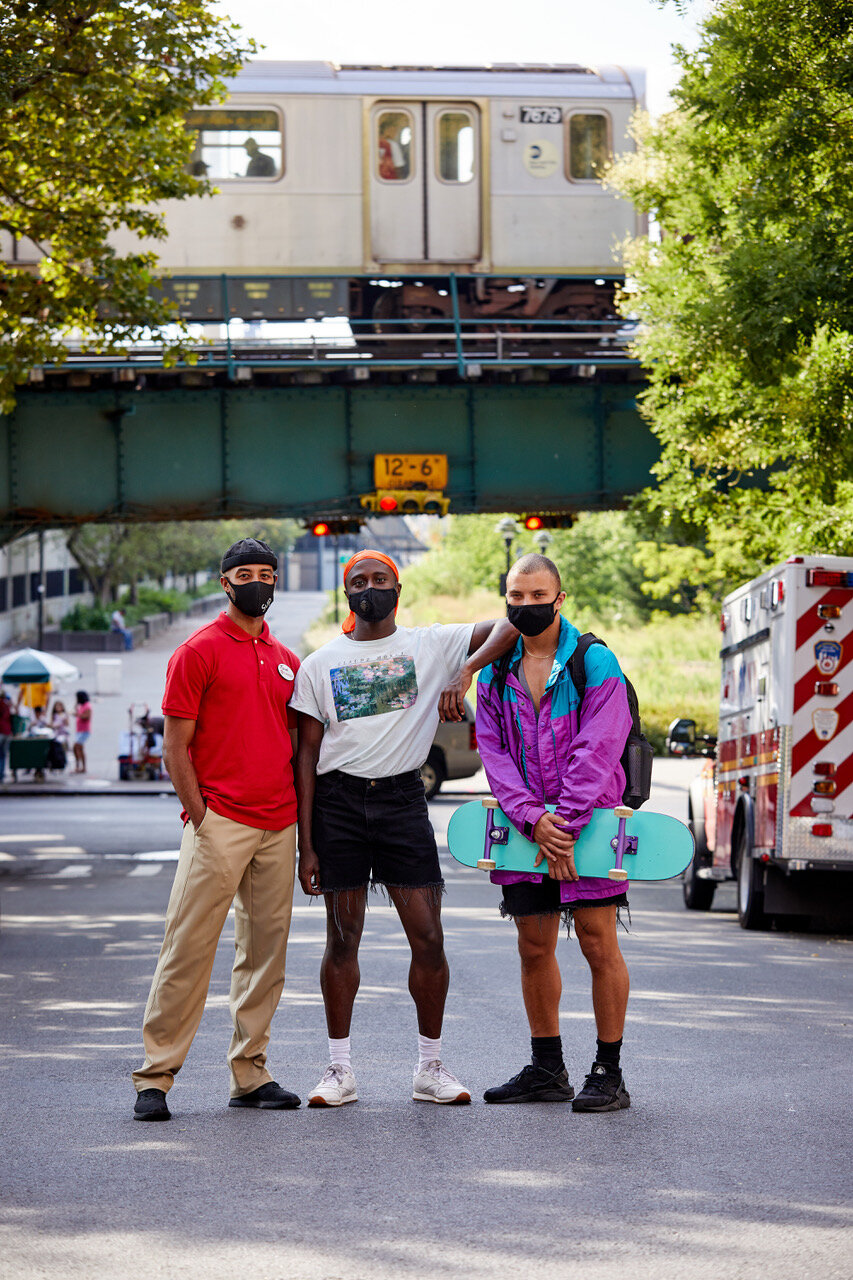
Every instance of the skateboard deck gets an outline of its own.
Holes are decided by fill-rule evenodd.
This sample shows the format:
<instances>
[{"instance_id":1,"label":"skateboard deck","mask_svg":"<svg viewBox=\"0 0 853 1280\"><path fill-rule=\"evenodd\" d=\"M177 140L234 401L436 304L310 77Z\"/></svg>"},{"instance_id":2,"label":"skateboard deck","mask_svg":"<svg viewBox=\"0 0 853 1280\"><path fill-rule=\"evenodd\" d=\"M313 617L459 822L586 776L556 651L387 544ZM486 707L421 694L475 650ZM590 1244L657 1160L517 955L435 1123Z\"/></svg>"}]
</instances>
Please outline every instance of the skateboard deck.
<instances>
[{"instance_id":1,"label":"skateboard deck","mask_svg":"<svg viewBox=\"0 0 853 1280\"><path fill-rule=\"evenodd\" d=\"M595 809L589 823L581 832L574 849L575 866L581 876L623 880L655 881L676 877L689 865L694 853L693 836L686 825L671 816L619 806L611 809ZM537 867L534 862L540 847L523 837L498 806L497 801L490 798L468 802L455 811L448 826L448 846L453 857L464 865L486 871L493 870L547 874L547 865L544 861ZM549 811L554 812L555 805L546 805Z\"/></svg>"}]
</instances>

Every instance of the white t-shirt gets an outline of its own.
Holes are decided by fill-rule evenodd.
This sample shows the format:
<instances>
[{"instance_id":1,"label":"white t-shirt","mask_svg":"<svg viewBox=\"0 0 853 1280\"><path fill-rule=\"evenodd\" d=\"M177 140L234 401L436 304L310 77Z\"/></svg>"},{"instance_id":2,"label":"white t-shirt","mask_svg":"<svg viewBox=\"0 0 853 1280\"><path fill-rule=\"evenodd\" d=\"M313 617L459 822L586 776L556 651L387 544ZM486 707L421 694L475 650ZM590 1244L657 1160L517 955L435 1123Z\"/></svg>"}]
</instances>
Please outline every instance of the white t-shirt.
<instances>
[{"instance_id":1,"label":"white t-shirt","mask_svg":"<svg viewBox=\"0 0 853 1280\"><path fill-rule=\"evenodd\" d=\"M389 777L419 768L426 759L438 725L438 698L450 679L455 676L467 656L474 624L433 625L421 628L398 627L389 638L358 642L343 634L308 656L299 668L290 706L319 720L325 727L317 769L320 774L336 770L364 778Z\"/></svg>"}]
</instances>

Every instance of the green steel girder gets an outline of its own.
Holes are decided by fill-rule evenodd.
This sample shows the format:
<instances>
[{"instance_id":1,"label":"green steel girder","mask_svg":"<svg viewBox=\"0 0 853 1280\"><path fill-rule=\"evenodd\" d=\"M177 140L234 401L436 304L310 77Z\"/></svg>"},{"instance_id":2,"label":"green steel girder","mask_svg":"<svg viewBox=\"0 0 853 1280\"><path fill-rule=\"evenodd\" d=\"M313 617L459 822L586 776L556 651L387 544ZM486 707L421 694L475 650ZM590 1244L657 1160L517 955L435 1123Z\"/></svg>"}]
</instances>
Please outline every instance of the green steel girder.
<instances>
[{"instance_id":1,"label":"green steel girder","mask_svg":"<svg viewBox=\"0 0 853 1280\"><path fill-rule=\"evenodd\" d=\"M611 383L502 385L474 383L438 386L357 384L260 388L22 391L14 415L0 419L0 528L15 535L40 525L62 525L94 520L167 520L249 515L304 516L358 511L358 496L373 489L373 454L381 452L443 452L449 456L449 495L453 512L611 508L650 483L650 469L659 454L655 439L637 412L632 385Z\"/></svg>"}]
</instances>

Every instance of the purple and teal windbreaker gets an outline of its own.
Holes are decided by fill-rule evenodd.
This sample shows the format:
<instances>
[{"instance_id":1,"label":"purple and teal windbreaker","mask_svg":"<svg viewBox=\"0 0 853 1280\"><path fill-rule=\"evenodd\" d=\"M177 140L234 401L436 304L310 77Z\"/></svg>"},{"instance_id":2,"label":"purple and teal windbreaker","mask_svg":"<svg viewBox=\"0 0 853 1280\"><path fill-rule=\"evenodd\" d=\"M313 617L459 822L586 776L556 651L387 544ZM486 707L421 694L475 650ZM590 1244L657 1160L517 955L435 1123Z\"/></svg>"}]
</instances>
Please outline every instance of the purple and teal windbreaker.
<instances>
[{"instance_id":1,"label":"purple and teal windbreaker","mask_svg":"<svg viewBox=\"0 0 853 1280\"><path fill-rule=\"evenodd\" d=\"M493 665L483 668L478 679L476 726L478 747L492 791L512 823L531 840L534 826L550 802L575 836L589 822L593 808L620 805L626 782L620 760L632 722L623 674L613 653L603 645L592 645L585 654L586 688L579 715L579 699L567 665L581 633L561 617L558 647L537 717L533 701L510 670L502 697L492 682ZM577 904L584 900L605 898L624 892L625 883L583 876L579 881L560 882L562 903ZM492 881L501 884L543 880L539 874L492 872ZM522 655L521 636L512 657L513 667Z\"/></svg>"}]
</instances>

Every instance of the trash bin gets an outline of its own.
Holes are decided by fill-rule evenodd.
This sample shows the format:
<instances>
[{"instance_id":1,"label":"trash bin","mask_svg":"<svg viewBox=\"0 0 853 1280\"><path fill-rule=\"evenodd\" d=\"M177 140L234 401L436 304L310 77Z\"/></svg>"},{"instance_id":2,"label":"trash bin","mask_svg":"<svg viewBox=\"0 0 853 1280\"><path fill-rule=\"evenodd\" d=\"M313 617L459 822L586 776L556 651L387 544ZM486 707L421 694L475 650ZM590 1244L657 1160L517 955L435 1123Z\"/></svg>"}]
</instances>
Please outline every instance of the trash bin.
<instances>
[{"instance_id":1,"label":"trash bin","mask_svg":"<svg viewBox=\"0 0 853 1280\"><path fill-rule=\"evenodd\" d=\"M109 658L111 659L95 659L95 678L96 694L101 695L117 695L121 693L122 659Z\"/></svg>"}]
</instances>

